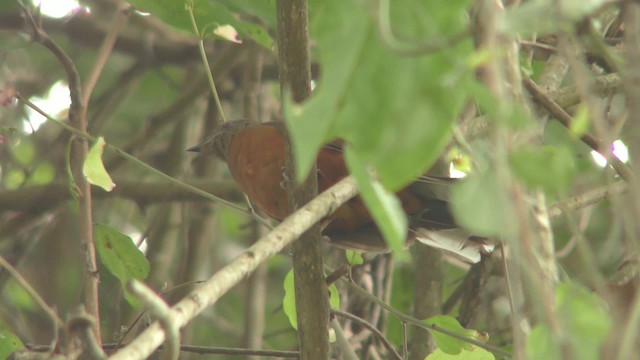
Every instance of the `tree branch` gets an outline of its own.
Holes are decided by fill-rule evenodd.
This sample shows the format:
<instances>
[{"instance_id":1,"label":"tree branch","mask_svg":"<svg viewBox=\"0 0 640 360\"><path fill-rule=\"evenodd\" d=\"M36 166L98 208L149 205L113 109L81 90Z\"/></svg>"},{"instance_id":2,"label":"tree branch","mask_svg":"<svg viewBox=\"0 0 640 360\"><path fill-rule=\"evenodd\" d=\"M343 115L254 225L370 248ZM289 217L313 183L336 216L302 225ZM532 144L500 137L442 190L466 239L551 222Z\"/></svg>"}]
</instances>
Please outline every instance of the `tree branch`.
<instances>
[{"instance_id":1,"label":"tree branch","mask_svg":"<svg viewBox=\"0 0 640 360\"><path fill-rule=\"evenodd\" d=\"M329 358L329 342L328 333L329 311L328 293L325 282L323 255L321 251L320 225L316 225L303 235L300 241L293 244L293 263L298 332L302 360L323 360ZM291 95L294 102L299 103L311 96L311 81L308 36L308 9L306 0L277 0L277 16L278 24L277 33L279 61L279 71L282 100ZM289 210L292 211L314 198L317 192L316 166L313 164L305 181L298 186L290 180L287 193ZM287 179L295 179L296 173L293 153L290 139L287 135L285 145L285 165Z\"/></svg>"},{"instance_id":2,"label":"tree branch","mask_svg":"<svg viewBox=\"0 0 640 360\"><path fill-rule=\"evenodd\" d=\"M224 294L253 271L259 264L281 251L284 247L300 237L300 235L321 219L334 211L358 192L353 177L347 177L336 184L305 205L285 220L268 234L257 242L232 262L212 276L209 280L171 308L170 316L174 318L176 324L181 327L185 325L207 307L212 305ZM156 321L127 346L114 354L109 358L115 360L147 357L165 340L165 334L161 325Z\"/></svg>"}]
</instances>

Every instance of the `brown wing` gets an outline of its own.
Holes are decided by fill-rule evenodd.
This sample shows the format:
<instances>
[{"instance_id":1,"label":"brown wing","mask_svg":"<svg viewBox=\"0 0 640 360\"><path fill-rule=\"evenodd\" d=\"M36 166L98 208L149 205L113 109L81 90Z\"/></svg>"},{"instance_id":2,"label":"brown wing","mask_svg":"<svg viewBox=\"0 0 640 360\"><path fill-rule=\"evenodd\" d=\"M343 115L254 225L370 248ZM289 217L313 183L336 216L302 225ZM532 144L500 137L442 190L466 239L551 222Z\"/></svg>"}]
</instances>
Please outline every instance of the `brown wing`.
<instances>
[{"instance_id":1,"label":"brown wing","mask_svg":"<svg viewBox=\"0 0 640 360\"><path fill-rule=\"evenodd\" d=\"M227 154L227 161L230 172L241 189L258 208L274 219L283 220L288 214L286 193L282 185L283 178L282 174L284 166L284 138L282 134L280 125L273 123L257 124L242 128L235 134L229 144Z\"/></svg>"}]
</instances>

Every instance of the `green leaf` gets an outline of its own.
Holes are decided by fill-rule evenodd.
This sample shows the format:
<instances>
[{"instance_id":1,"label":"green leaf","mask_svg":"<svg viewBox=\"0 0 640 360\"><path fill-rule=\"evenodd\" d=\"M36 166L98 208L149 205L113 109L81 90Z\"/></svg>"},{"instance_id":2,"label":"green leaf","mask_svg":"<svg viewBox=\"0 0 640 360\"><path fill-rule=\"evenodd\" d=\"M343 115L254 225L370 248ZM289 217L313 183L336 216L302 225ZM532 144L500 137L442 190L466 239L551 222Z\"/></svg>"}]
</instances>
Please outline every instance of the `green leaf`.
<instances>
[{"instance_id":1,"label":"green leaf","mask_svg":"<svg viewBox=\"0 0 640 360\"><path fill-rule=\"evenodd\" d=\"M294 275L293 268L287 274L284 281L284 287L285 295L283 299L283 309L288 318L290 323L293 328L297 330L297 313L295 300L295 296Z\"/></svg>"},{"instance_id":2,"label":"green leaf","mask_svg":"<svg viewBox=\"0 0 640 360\"><path fill-rule=\"evenodd\" d=\"M83 173L87 179L88 182L102 188L109 193L115 186L115 184L110 177L106 170L102 161L102 156L105 144L105 140L100 136L94 145L91 148L83 165Z\"/></svg>"},{"instance_id":3,"label":"green leaf","mask_svg":"<svg viewBox=\"0 0 640 360\"><path fill-rule=\"evenodd\" d=\"M283 309L292 327L297 330L297 314L295 298L295 293L294 272L292 268L285 277L284 284L284 288L285 294L283 300ZM329 287L330 299L329 297L330 306L334 309L339 309L340 305L340 298L338 290L335 284L331 284Z\"/></svg>"},{"instance_id":4,"label":"green leaf","mask_svg":"<svg viewBox=\"0 0 640 360\"><path fill-rule=\"evenodd\" d=\"M220 0L218 1L223 4L233 12L243 14L249 14L261 19L271 27L274 28L277 26L276 19L276 0Z\"/></svg>"},{"instance_id":5,"label":"green leaf","mask_svg":"<svg viewBox=\"0 0 640 360\"><path fill-rule=\"evenodd\" d=\"M437 348L430 354L424 360L495 360L495 356L490 352L482 348L475 347L471 350L463 349L460 353L454 355L446 353L439 348Z\"/></svg>"},{"instance_id":6,"label":"green leaf","mask_svg":"<svg viewBox=\"0 0 640 360\"><path fill-rule=\"evenodd\" d=\"M361 161L356 153L349 147L345 148L345 159L350 170L357 182L360 194L385 238L390 248L398 255L402 254L403 250L403 245L406 238L408 222L406 215L403 210L400 200L391 192L385 189L383 185L372 176L371 173Z\"/></svg>"},{"instance_id":7,"label":"green leaf","mask_svg":"<svg viewBox=\"0 0 640 360\"><path fill-rule=\"evenodd\" d=\"M558 317L558 322L563 325L563 334L567 335L562 337L552 333L546 324L538 324L531 332L527 340L526 349L530 359L563 359L563 347L570 345L572 353L576 359L595 360L600 358L600 347L608 336L613 324L611 317L607 311L604 302L592 292L575 282L565 282L559 284L556 290L556 313Z\"/></svg>"},{"instance_id":8,"label":"green leaf","mask_svg":"<svg viewBox=\"0 0 640 360\"><path fill-rule=\"evenodd\" d=\"M362 253L358 251L350 250L347 249L345 253L346 255L347 261L348 261L350 265L354 266L359 265L363 265L364 261L362 257Z\"/></svg>"},{"instance_id":9,"label":"green leaf","mask_svg":"<svg viewBox=\"0 0 640 360\"><path fill-rule=\"evenodd\" d=\"M35 157L35 149L33 143L23 138L18 141L12 149L12 154L15 160L22 166L26 166L32 163Z\"/></svg>"},{"instance_id":10,"label":"green leaf","mask_svg":"<svg viewBox=\"0 0 640 360\"><path fill-rule=\"evenodd\" d=\"M574 137L579 138L586 133L589 129L590 124L589 115L589 109L586 105L581 103L577 108L574 116L569 128L570 132Z\"/></svg>"},{"instance_id":11,"label":"green leaf","mask_svg":"<svg viewBox=\"0 0 640 360\"><path fill-rule=\"evenodd\" d=\"M132 239L113 228L102 224L95 224L95 241L98 254L101 261L108 271L121 281L123 285L131 279L143 280L149 275L149 263L142 252L136 247Z\"/></svg>"},{"instance_id":12,"label":"green leaf","mask_svg":"<svg viewBox=\"0 0 640 360\"><path fill-rule=\"evenodd\" d=\"M464 349L469 350L473 350L473 345L440 332L431 330L430 331L439 349L448 354L453 354L451 355L459 354ZM476 337L477 333L475 330L469 330L462 327L458 321L453 316L438 315L429 318L425 320L425 323L437 326L463 336L472 338Z\"/></svg>"},{"instance_id":13,"label":"green leaf","mask_svg":"<svg viewBox=\"0 0 640 360\"><path fill-rule=\"evenodd\" d=\"M202 29L224 25L231 25L238 31L241 37L250 37L257 43L271 50L274 43L267 30L261 26L257 24L240 20L240 16L232 11L223 3L205 0L193 0L193 14L201 33ZM138 9L149 13L177 29L193 35L193 28L190 17L187 11L186 6L189 1L187 0L178 1L174 0L129 0L128 2Z\"/></svg>"},{"instance_id":14,"label":"green leaf","mask_svg":"<svg viewBox=\"0 0 640 360\"><path fill-rule=\"evenodd\" d=\"M354 4L348 1L339 1L331 0L317 6L314 19L310 19L310 26L313 37L317 43L320 63L323 69L321 76L311 98L302 106L294 105L289 96L284 96L284 116L287 123L287 127L292 134L292 140L295 151L296 168L298 181L303 180L307 175L319 149L329 136L329 132L342 108L341 102L348 92L351 77L360 59L360 52L366 38L371 30L371 24L364 14L354 13L355 8ZM348 24L349 41L344 41L345 28Z\"/></svg>"},{"instance_id":15,"label":"green leaf","mask_svg":"<svg viewBox=\"0 0 640 360\"><path fill-rule=\"evenodd\" d=\"M6 288L4 292L5 300L13 306L21 310L26 311L37 311L38 305L29 293L23 287L13 280L9 280L5 286Z\"/></svg>"},{"instance_id":16,"label":"green leaf","mask_svg":"<svg viewBox=\"0 0 640 360\"><path fill-rule=\"evenodd\" d=\"M32 174L30 183L38 185L43 185L51 183L54 179L55 175L55 169L50 162L42 162L37 165Z\"/></svg>"},{"instance_id":17,"label":"green leaf","mask_svg":"<svg viewBox=\"0 0 640 360\"><path fill-rule=\"evenodd\" d=\"M22 169L10 169L5 176L5 184L6 188L11 190L19 187L23 185L26 179L26 175Z\"/></svg>"},{"instance_id":18,"label":"green leaf","mask_svg":"<svg viewBox=\"0 0 640 360\"><path fill-rule=\"evenodd\" d=\"M481 170L467 176L453 185L451 189L451 208L457 222L476 236L494 236L515 234L517 221L515 211L504 189L500 188L499 184L494 173L487 170Z\"/></svg>"},{"instance_id":19,"label":"green leaf","mask_svg":"<svg viewBox=\"0 0 640 360\"><path fill-rule=\"evenodd\" d=\"M599 350L600 346L607 337L613 324L611 316L608 312L605 304L597 295L575 282L565 282L558 285L556 292L556 300L559 314L561 314L574 349L577 358L585 360L601 358Z\"/></svg>"},{"instance_id":20,"label":"green leaf","mask_svg":"<svg viewBox=\"0 0 640 360\"><path fill-rule=\"evenodd\" d=\"M330 293L329 302L332 309L339 309L340 305L340 298L338 290L335 284L336 283L334 283L329 286L329 295Z\"/></svg>"},{"instance_id":21,"label":"green leaf","mask_svg":"<svg viewBox=\"0 0 640 360\"><path fill-rule=\"evenodd\" d=\"M537 324L531 331L527 339L526 350L529 359L539 359L558 360L562 359L561 352L557 339L552 335L548 327L544 324Z\"/></svg>"},{"instance_id":22,"label":"green leaf","mask_svg":"<svg viewBox=\"0 0 640 360\"><path fill-rule=\"evenodd\" d=\"M311 32L316 43L322 70L318 85L311 98L302 105L294 105L285 97L284 117L292 134L299 180L307 174L319 148L327 141L334 138L342 138L353 147L363 162L374 167L381 183L392 191L398 190L426 171L449 141L453 122L459 114L468 96L467 85L473 81L472 72L463 60L472 50L470 43L464 43L429 55L407 56L390 47L386 40L381 39L375 19L355 2L339 0L328 0L316 4L314 17L311 21ZM390 2L393 32L404 40L403 44L414 48L425 40L439 42L464 28L464 14L468 1L451 1L444 5L439 2L421 2L399 0Z\"/></svg>"},{"instance_id":23,"label":"green leaf","mask_svg":"<svg viewBox=\"0 0 640 360\"><path fill-rule=\"evenodd\" d=\"M7 359L13 352L17 350L24 349L24 345L18 337L9 330L5 328L0 328L0 359Z\"/></svg>"},{"instance_id":24,"label":"green leaf","mask_svg":"<svg viewBox=\"0 0 640 360\"><path fill-rule=\"evenodd\" d=\"M549 194L564 193L568 190L573 180L575 173L575 169L572 156L566 147L536 146L525 146L511 153L509 159L511 167L516 175L529 187L535 189L540 188Z\"/></svg>"}]
</instances>

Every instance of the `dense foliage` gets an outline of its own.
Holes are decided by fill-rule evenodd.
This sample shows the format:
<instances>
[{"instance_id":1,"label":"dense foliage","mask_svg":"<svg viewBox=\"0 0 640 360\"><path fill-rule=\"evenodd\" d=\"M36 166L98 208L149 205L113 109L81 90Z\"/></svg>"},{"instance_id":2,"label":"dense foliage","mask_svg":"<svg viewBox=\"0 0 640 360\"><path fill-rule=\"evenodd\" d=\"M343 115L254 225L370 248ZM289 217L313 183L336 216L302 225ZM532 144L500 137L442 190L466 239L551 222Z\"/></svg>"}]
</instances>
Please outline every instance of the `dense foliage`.
<instances>
[{"instance_id":1,"label":"dense foliage","mask_svg":"<svg viewBox=\"0 0 640 360\"><path fill-rule=\"evenodd\" d=\"M275 0L100 0L84 0L79 8L61 18L48 17L27 1L0 2L0 254L4 260L0 272L0 357L16 351L55 351L70 358L87 353L92 337L82 329L97 329L108 353L131 342L166 309L147 298L137 278L172 306L202 284L265 234L264 217L247 209L245 201L220 159L185 152L208 137L224 119L285 120L291 135L299 181L308 173L319 149L330 140L344 139L346 163L393 253L361 255L328 246L323 250L327 273L340 278L330 285L334 358L347 358L350 350L359 358L460 359L524 358L537 359L637 359L640 301L638 294L640 183L632 171L640 159L640 5L632 1L596 1L382 0L309 0L309 27L313 92L309 100L295 105L289 93L279 94ZM266 356L295 356L298 346L294 306L290 253L286 250L271 257L253 273L192 320L185 318L179 341L216 354L223 347L284 351ZM491 238L499 247L479 264L471 265L420 244L404 249L408 221L394 193L425 173L447 177L453 171L466 177L451 187L451 208L458 224L475 235ZM209 65L220 105L216 102L204 63ZM184 346L180 357L200 357ZM49 119L36 114L40 107Z\"/></svg>"}]
</instances>

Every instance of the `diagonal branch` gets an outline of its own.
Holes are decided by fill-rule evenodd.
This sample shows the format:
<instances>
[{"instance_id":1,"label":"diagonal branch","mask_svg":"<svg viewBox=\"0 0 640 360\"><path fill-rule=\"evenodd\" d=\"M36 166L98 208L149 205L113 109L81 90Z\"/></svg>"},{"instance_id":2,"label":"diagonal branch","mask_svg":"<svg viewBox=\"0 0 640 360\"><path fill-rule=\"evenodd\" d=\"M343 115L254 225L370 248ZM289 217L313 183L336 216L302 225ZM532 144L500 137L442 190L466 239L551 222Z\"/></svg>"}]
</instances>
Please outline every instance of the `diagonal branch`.
<instances>
[{"instance_id":1,"label":"diagonal branch","mask_svg":"<svg viewBox=\"0 0 640 360\"><path fill-rule=\"evenodd\" d=\"M312 226L357 194L357 190L354 179L349 176L339 182L299 209L229 264L216 273L205 283L171 308L170 315L178 326L182 327L206 308L212 305L223 295L239 282L255 270L258 265L279 252L287 245L297 239ZM118 359L147 358L165 339L165 332L159 323L155 322L127 346L114 354L109 358L114 360Z\"/></svg>"}]
</instances>

